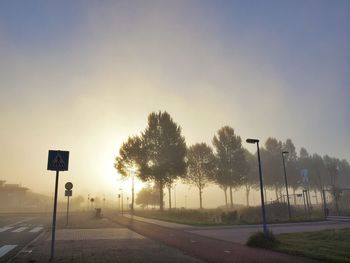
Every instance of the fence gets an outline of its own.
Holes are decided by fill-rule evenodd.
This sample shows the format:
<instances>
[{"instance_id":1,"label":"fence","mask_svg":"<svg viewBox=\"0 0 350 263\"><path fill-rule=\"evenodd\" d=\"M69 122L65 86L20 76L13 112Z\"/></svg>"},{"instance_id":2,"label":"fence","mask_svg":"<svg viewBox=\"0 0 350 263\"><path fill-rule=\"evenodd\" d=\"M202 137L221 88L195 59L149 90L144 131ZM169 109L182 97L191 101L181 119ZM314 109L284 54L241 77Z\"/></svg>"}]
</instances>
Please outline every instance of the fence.
<instances>
[{"instance_id":1,"label":"fence","mask_svg":"<svg viewBox=\"0 0 350 263\"><path fill-rule=\"evenodd\" d=\"M350 188L336 188L332 189L327 189L323 190L324 200L325 215L328 216L350 216Z\"/></svg>"}]
</instances>

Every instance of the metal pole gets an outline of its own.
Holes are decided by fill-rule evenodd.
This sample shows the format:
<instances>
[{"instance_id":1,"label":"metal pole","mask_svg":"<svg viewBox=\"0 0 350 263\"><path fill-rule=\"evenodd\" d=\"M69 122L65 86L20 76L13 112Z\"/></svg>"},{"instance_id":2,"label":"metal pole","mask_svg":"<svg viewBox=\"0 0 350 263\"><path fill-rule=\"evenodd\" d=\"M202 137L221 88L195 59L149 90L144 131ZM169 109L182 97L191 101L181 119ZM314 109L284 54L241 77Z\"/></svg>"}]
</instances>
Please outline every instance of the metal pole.
<instances>
[{"instance_id":1,"label":"metal pole","mask_svg":"<svg viewBox=\"0 0 350 263\"><path fill-rule=\"evenodd\" d=\"M67 199L68 197L67 206L67 210L66 221L66 225L68 225L69 210L69 200L70 196L68 194Z\"/></svg>"},{"instance_id":2,"label":"metal pole","mask_svg":"<svg viewBox=\"0 0 350 263\"><path fill-rule=\"evenodd\" d=\"M265 204L264 199L264 195L263 180L262 175L261 162L260 157L259 142L257 142L258 164L259 162L259 177L260 183L261 201L262 210L263 230L265 238L268 236L268 232L266 222Z\"/></svg>"},{"instance_id":3,"label":"metal pole","mask_svg":"<svg viewBox=\"0 0 350 263\"><path fill-rule=\"evenodd\" d=\"M134 174L133 172L132 179L132 199L131 210L132 215L134 211Z\"/></svg>"},{"instance_id":4,"label":"metal pole","mask_svg":"<svg viewBox=\"0 0 350 263\"><path fill-rule=\"evenodd\" d=\"M55 188L54 201L53 219L52 226L52 233L51 248L50 261L53 260L54 256L55 237L56 220L57 204L58 186L59 176L59 172L57 169L56 174Z\"/></svg>"},{"instance_id":5,"label":"metal pole","mask_svg":"<svg viewBox=\"0 0 350 263\"><path fill-rule=\"evenodd\" d=\"M324 211L325 217L329 216L328 215L327 210L326 200L325 191L326 190L322 189L323 197Z\"/></svg>"},{"instance_id":6,"label":"metal pole","mask_svg":"<svg viewBox=\"0 0 350 263\"><path fill-rule=\"evenodd\" d=\"M307 192L307 197L308 211L311 212L312 208L311 195L310 197L309 183L307 185L307 190L306 188Z\"/></svg>"},{"instance_id":7,"label":"metal pole","mask_svg":"<svg viewBox=\"0 0 350 263\"><path fill-rule=\"evenodd\" d=\"M90 194L88 194L88 205L87 209L89 212L90 200Z\"/></svg>"},{"instance_id":8,"label":"metal pole","mask_svg":"<svg viewBox=\"0 0 350 263\"><path fill-rule=\"evenodd\" d=\"M307 217L307 211L305 197L305 190L303 190L302 194L303 192L303 198L304 206L305 214Z\"/></svg>"},{"instance_id":9,"label":"metal pole","mask_svg":"<svg viewBox=\"0 0 350 263\"><path fill-rule=\"evenodd\" d=\"M121 204L122 214L123 216L123 192L122 190L121 201L122 199Z\"/></svg>"},{"instance_id":10,"label":"metal pole","mask_svg":"<svg viewBox=\"0 0 350 263\"><path fill-rule=\"evenodd\" d=\"M305 190L306 198L306 202L307 206L308 216L310 215L310 211L309 198L309 194L308 190Z\"/></svg>"},{"instance_id":11,"label":"metal pole","mask_svg":"<svg viewBox=\"0 0 350 263\"><path fill-rule=\"evenodd\" d=\"M176 185L175 183L174 190L174 204L176 210Z\"/></svg>"},{"instance_id":12,"label":"metal pole","mask_svg":"<svg viewBox=\"0 0 350 263\"><path fill-rule=\"evenodd\" d=\"M289 197L288 186L286 172L285 161L283 151L282 153L283 164L284 172L285 185L286 189L287 197L288 210L289 220L291 220L291 213L290 204Z\"/></svg>"}]
</instances>

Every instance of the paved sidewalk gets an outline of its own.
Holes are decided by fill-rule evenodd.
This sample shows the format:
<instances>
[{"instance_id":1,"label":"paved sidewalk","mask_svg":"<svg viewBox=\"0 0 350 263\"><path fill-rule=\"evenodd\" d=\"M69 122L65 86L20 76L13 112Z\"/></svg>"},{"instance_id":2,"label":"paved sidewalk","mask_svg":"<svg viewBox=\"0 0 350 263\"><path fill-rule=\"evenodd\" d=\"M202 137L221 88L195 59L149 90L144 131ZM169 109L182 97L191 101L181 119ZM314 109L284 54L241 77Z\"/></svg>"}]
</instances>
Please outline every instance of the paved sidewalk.
<instances>
[{"instance_id":1,"label":"paved sidewalk","mask_svg":"<svg viewBox=\"0 0 350 263\"><path fill-rule=\"evenodd\" d=\"M169 228L180 229L196 229L197 227L189 225L182 224L164 221L155 219L147 218L129 214L123 214L123 216L132 219L137 220L143 222L154 224L165 227Z\"/></svg>"},{"instance_id":2,"label":"paved sidewalk","mask_svg":"<svg viewBox=\"0 0 350 263\"><path fill-rule=\"evenodd\" d=\"M236 243L245 244L250 236L255 233L262 230L262 224L248 225L230 225L208 226L203 227L199 226L194 226L163 221L159 220L146 218L137 216L133 216L129 214L124 214L125 217L139 221L173 229L181 229L194 234ZM339 228L346 228L350 227L350 221L319 221L317 222L287 223L279 224L268 224L268 228L273 231L273 234L302 232L307 232Z\"/></svg>"},{"instance_id":3,"label":"paved sidewalk","mask_svg":"<svg viewBox=\"0 0 350 263\"><path fill-rule=\"evenodd\" d=\"M221 228L209 228L193 229L188 231L199 235L237 243L245 244L250 236L255 233L262 230L261 225L257 225L251 226L248 225L244 226L236 226ZM350 227L350 222L325 222L316 222L284 224L272 224L268 225L268 229L271 230L275 234L287 233L306 232L318 231L328 229L342 228L346 228Z\"/></svg>"},{"instance_id":4,"label":"paved sidewalk","mask_svg":"<svg viewBox=\"0 0 350 263\"><path fill-rule=\"evenodd\" d=\"M155 241L148 238L107 219L94 219L91 214L81 213L71 216L69 225L66 229L64 219L59 220L56 232L55 253L54 262L82 262L86 263L97 262L164 262L168 262L201 263L202 261L184 254L180 250L167 246L160 242ZM11 262L49 262L51 243L51 231L46 231L17 255Z\"/></svg>"}]
</instances>

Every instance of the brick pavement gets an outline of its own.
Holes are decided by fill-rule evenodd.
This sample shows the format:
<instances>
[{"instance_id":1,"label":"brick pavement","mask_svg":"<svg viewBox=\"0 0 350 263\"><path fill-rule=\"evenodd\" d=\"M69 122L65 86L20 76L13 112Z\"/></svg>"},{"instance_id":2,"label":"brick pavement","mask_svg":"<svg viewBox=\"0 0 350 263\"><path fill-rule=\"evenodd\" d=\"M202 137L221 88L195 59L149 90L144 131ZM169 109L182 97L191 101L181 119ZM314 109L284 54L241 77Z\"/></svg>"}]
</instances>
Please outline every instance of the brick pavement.
<instances>
[{"instance_id":1,"label":"brick pavement","mask_svg":"<svg viewBox=\"0 0 350 263\"><path fill-rule=\"evenodd\" d=\"M69 225L66 229L63 217L58 223L58 228L56 232L55 253L55 257L54 262L123 262L178 262L201 263L202 261L186 255L181 251L145 237L115 223L105 219L95 219L89 214L80 213L71 216L71 220ZM46 231L29 245L11 261L15 263L22 262L49 262L51 240L50 242L51 232Z\"/></svg>"}]
</instances>

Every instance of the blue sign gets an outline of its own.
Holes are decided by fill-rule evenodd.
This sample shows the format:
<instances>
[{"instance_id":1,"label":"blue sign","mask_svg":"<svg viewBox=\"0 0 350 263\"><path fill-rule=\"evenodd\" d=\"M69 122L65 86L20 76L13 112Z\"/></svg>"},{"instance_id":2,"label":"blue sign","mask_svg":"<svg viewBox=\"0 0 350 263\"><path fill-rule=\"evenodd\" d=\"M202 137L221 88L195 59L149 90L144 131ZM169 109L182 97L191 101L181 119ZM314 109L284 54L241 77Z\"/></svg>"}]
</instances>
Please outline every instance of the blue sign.
<instances>
[{"instance_id":1,"label":"blue sign","mask_svg":"<svg viewBox=\"0 0 350 263\"><path fill-rule=\"evenodd\" d=\"M48 164L47 168L48 170L59 171L66 171L68 170L69 156L69 151L59 151L49 150L48 159Z\"/></svg>"}]
</instances>

